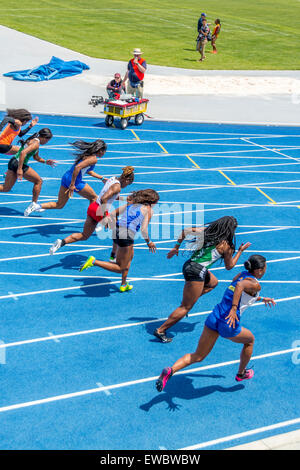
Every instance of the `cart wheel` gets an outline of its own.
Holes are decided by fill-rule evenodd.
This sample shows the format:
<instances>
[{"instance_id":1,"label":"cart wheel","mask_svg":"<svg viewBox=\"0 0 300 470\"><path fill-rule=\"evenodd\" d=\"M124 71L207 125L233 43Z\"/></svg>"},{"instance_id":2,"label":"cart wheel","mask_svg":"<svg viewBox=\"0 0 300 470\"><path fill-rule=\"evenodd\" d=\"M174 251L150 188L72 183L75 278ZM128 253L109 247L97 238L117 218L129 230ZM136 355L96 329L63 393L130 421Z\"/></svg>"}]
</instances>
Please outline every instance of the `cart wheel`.
<instances>
[{"instance_id":1,"label":"cart wheel","mask_svg":"<svg viewBox=\"0 0 300 470\"><path fill-rule=\"evenodd\" d=\"M143 124L144 120L144 114L139 114L135 116L135 124L139 126Z\"/></svg>"},{"instance_id":2,"label":"cart wheel","mask_svg":"<svg viewBox=\"0 0 300 470\"><path fill-rule=\"evenodd\" d=\"M114 121L114 120L113 116L109 115L107 115L105 119L105 123L107 127L113 126L112 125Z\"/></svg>"},{"instance_id":3,"label":"cart wheel","mask_svg":"<svg viewBox=\"0 0 300 470\"><path fill-rule=\"evenodd\" d=\"M120 123L121 128L124 129L128 126L128 119L126 118L121 118Z\"/></svg>"}]
</instances>

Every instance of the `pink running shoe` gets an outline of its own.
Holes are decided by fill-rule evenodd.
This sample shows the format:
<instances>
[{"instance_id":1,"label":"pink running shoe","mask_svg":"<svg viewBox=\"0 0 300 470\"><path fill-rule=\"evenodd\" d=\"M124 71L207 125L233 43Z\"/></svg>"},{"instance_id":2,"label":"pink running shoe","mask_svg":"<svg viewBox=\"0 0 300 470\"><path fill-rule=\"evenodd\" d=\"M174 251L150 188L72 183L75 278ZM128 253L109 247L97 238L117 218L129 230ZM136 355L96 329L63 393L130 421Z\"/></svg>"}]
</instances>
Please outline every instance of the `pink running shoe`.
<instances>
[{"instance_id":1,"label":"pink running shoe","mask_svg":"<svg viewBox=\"0 0 300 470\"><path fill-rule=\"evenodd\" d=\"M253 369L246 369L244 373L242 375L238 374L236 375L235 380L237 381L241 381L245 380L250 379L254 376L254 372Z\"/></svg>"},{"instance_id":2,"label":"pink running shoe","mask_svg":"<svg viewBox=\"0 0 300 470\"><path fill-rule=\"evenodd\" d=\"M173 374L172 368L168 367L166 368L164 368L160 376L156 382L156 387L157 391L161 392L165 387L167 383L167 382L171 377Z\"/></svg>"}]
</instances>

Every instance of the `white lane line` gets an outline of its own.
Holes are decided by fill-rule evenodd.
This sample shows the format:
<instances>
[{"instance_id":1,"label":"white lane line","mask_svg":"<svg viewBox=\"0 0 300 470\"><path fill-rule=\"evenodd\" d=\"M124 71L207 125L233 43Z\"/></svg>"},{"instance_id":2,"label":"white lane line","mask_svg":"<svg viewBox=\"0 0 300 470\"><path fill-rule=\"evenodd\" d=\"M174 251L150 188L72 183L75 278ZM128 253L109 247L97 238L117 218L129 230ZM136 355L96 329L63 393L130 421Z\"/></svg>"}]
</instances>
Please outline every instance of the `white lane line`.
<instances>
[{"instance_id":1,"label":"white lane line","mask_svg":"<svg viewBox=\"0 0 300 470\"><path fill-rule=\"evenodd\" d=\"M287 158L295 161L299 163L300 163L300 159L295 158L283 153L279 151L268 147L260 144L255 143L251 141L246 138L242 138L241 140L242 140L253 145L254 146L256 146L268 151L278 154Z\"/></svg>"},{"instance_id":2,"label":"white lane line","mask_svg":"<svg viewBox=\"0 0 300 470\"><path fill-rule=\"evenodd\" d=\"M110 391L105 389L105 387L101 382L97 382L96 385L104 391L105 395L110 396L112 395Z\"/></svg>"},{"instance_id":3,"label":"white lane line","mask_svg":"<svg viewBox=\"0 0 300 470\"><path fill-rule=\"evenodd\" d=\"M138 326L143 326L149 324L161 322L165 321L166 317L164 318L156 318L151 320L139 322L124 324L115 325L106 327L96 328L88 330L83 330L69 333L65 333L54 335L51 337L48 336L35 338L26 340L17 341L9 343L0 343L0 349L5 348L14 347L43 342L55 339L71 338L78 336L86 335L105 332L110 331ZM300 295L297 296L275 299L275 302L278 303L300 299ZM208 310L206 311L198 312L190 314L189 313L189 317L194 317L208 315L213 310ZM264 306L264 302L258 302L249 308Z\"/></svg>"},{"instance_id":4,"label":"white lane line","mask_svg":"<svg viewBox=\"0 0 300 470\"><path fill-rule=\"evenodd\" d=\"M48 335L50 338L51 339L55 342L58 343L60 343L60 340L51 332L49 332Z\"/></svg>"},{"instance_id":5,"label":"white lane line","mask_svg":"<svg viewBox=\"0 0 300 470\"><path fill-rule=\"evenodd\" d=\"M81 219L76 220L72 220L59 222L54 223L42 224L36 224L19 226L5 227L1 227L0 230L8 230L30 228L28 229L34 228L41 227L58 225L75 224L81 222L85 222L85 219Z\"/></svg>"},{"instance_id":6,"label":"white lane line","mask_svg":"<svg viewBox=\"0 0 300 470\"><path fill-rule=\"evenodd\" d=\"M294 425L300 423L300 417L295 419L289 420L258 428L239 433L212 440L189 446L178 449L179 450L193 450L202 449L224 443L262 433Z\"/></svg>"},{"instance_id":7,"label":"white lane line","mask_svg":"<svg viewBox=\"0 0 300 470\"><path fill-rule=\"evenodd\" d=\"M153 376L136 380L124 382L107 386L100 387L64 394L21 403L0 407L0 413L45 404L94 394L117 389L150 382L157 380L157 376ZM180 371L175 375L191 374L200 371L213 369L232 365L240 363L240 359L236 360L220 363ZM277 351L270 353L263 354L258 356L253 356L250 361L253 361L292 353L300 350L300 348L292 348L290 349Z\"/></svg>"}]
</instances>

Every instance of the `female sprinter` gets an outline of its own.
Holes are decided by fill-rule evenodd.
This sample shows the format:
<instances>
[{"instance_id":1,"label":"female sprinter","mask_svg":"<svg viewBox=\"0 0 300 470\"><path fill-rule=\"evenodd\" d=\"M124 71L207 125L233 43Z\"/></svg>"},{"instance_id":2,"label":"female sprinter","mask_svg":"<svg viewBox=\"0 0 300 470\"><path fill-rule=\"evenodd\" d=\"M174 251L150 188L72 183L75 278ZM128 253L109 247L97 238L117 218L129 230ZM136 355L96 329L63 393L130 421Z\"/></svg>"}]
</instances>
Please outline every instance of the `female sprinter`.
<instances>
[{"instance_id":1,"label":"female sprinter","mask_svg":"<svg viewBox=\"0 0 300 470\"><path fill-rule=\"evenodd\" d=\"M134 192L129 196L130 203L119 208L112 212L110 216L115 228L113 228L113 241L117 246L116 263L102 261L96 260L93 256L89 256L86 262L80 267L80 272L92 266L98 266L112 272L118 273L122 275L122 282L120 288L121 293L130 290L134 287L127 283L127 276L134 253L134 238L136 233L140 230L149 248L152 253L156 252L156 245L149 239L148 230L148 226L153 213L153 206L159 201L159 196L157 192L151 189L147 189ZM119 220L115 223L115 218L119 215ZM102 220L105 224L106 219Z\"/></svg>"},{"instance_id":2,"label":"female sprinter","mask_svg":"<svg viewBox=\"0 0 300 470\"><path fill-rule=\"evenodd\" d=\"M198 228L196 227L188 228L183 230L174 248L168 253L167 257L171 258L178 253L180 245L188 233L195 233L197 237L196 248L191 257L183 266L183 274L186 282L184 287L182 303L157 330L152 333L163 343L171 342L172 338L166 336L166 330L170 328L187 315L199 298L203 295L209 292L217 286L218 282L217 278L208 270L216 261L223 258L227 270L232 269L236 264L243 251L249 247L251 243L242 244L239 248L237 253L233 257L235 250L235 231L237 227L237 220L233 217L229 216L225 216L203 227Z\"/></svg>"},{"instance_id":3,"label":"female sprinter","mask_svg":"<svg viewBox=\"0 0 300 470\"><path fill-rule=\"evenodd\" d=\"M134 167L128 166L124 168L121 176L117 177L112 177L107 180L103 188L96 201L91 203L88 208L87 216L82 233L74 233L62 240L59 239L54 242L50 249L50 254L53 254L67 244L89 239L94 232L98 224L108 213L112 204L119 196L121 189L124 188L133 183L134 177ZM115 252L113 248L111 258Z\"/></svg>"},{"instance_id":4,"label":"female sprinter","mask_svg":"<svg viewBox=\"0 0 300 470\"><path fill-rule=\"evenodd\" d=\"M54 167L56 162L53 160L44 160L39 155L39 149L40 145L45 145L52 138L52 134L51 130L47 128L43 128L38 132L29 137L26 141L20 141L21 145L18 152L12 157L8 163L8 168L6 175L5 182L0 185L0 192L9 192L17 181L23 178L33 183L33 193L32 200L34 204L37 201L42 187L42 179L35 170L28 166L28 160L32 157L37 161Z\"/></svg>"},{"instance_id":5,"label":"female sprinter","mask_svg":"<svg viewBox=\"0 0 300 470\"><path fill-rule=\"evenodd\" d=\"M24 215L28 216L35 211L41 211L47 209L62 209L73 195L74 191L91 202L95 201L97 199L97 195L91 187L82 180L85 173L87 173L91 176L103 180L102 176L93 171L97 162L97 158L101 158L105 154L107 147L106 143L102 139L97 139L96 141L87 143L81 140L72 143L73 148L78 149L75 161L71 168L63 175L57 201L38 204L35 202L31 204L26 210Z\"/></svg>"},{"instance_id":6,"label":"female sprinter","mask_svg":"<svg viewBox=\"0 0 300 470\"><path fill-rule=\"evenodd\" d=\"M245 309L255 302L262 300L266 306L275 306L275 299L259 296L259 292L261 288L258 279L262 278L266 271L266 260L263 256L257 255L252 255L244 264L246 270L236 276L226 290L223 297L222 301L216 305L211 314L207 317L204 328L195 353L185 355L177 361L172 367L168 367L164 369L156 383L156 387L158 391L162 391L170 377L176 372L194 363L203 361L213 348L219 336L226 338L236 343L240 343L244 345L241 353L239 368L235 380L240 381L253 378L254 373L252 369L245 369L252 355L254 342L254 337L250 330L240 326L240 318Z\"/></svg>"},{"instance_id":7,"label":"female sprinter","mask_svg":"<svg viewBox=\"0 0 300 470\"><path fill-rule=\"evenodd\" d=\"M16 136L23 137L33 126L37 124L39 118L32 119L31 113L25 109L7 109L7 113L6 115L0 124L0 154L5 154L9 155L16 154L20 147L18 146L13 146L12 143ZM31 121L30 125L25 129L21 131L21 127L30 121Z\"/></svg>"}]
</instances>

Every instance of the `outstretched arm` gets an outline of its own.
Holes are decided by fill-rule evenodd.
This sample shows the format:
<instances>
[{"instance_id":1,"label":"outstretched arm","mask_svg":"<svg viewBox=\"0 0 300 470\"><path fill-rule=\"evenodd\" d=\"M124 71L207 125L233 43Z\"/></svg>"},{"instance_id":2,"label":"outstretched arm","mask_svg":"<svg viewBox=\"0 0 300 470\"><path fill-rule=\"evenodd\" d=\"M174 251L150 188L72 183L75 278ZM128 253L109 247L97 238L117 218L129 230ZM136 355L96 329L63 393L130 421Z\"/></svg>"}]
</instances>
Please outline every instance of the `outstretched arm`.
<instances>
[{"instance_id":1,"label":"outstretched arm","mask_svg":"<svg viewBox=\"0 0 300 470\"><path fill-rule=\"evenodd\" d=\"M217 247L217 250L223 255L225 266L227 270L231 270L235 266L241 255L250 245L252 244L248 242L244 244L241 244L237 252L233 257L232 254L232 250L227 243L228 242L224 242L223 246L219 247Z\"/></svg>"},{"instance_id":2,"label":"outstretched arm","mask_svg":"<svg viewBox=\"0 0 300 470\"><path fill-rule=\"evenodd\" d=\"M168 252L167 257L169 259L173 257L174 255L178 256L180 246L182 242L183 242L187 235L192 233L199 234L204 231L204 227L188 227L183 229L174 247Z\"/></svg>"}]
</instances>

